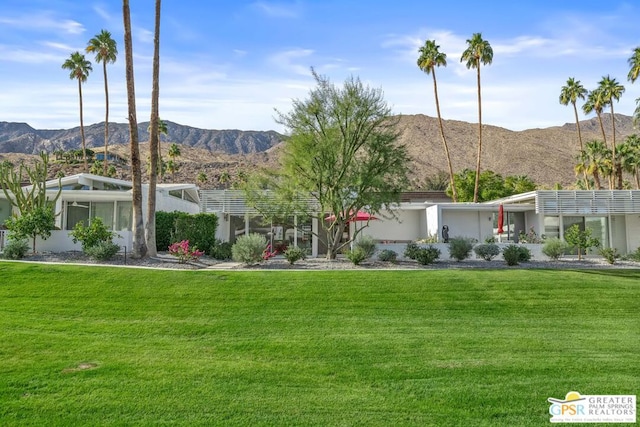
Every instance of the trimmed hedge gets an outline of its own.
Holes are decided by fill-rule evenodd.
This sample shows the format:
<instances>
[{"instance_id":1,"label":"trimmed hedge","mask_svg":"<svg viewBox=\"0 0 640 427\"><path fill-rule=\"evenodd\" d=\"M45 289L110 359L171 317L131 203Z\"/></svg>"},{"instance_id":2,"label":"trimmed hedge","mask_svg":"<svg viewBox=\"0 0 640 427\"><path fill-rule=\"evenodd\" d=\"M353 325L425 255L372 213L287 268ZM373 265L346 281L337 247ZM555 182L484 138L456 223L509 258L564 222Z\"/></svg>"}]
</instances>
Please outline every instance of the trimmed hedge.
<instances>
[{"instance_id":1,"label":"trimmed hedge","mask_svg":"<svg viewBox=\"0 0 640 427\"><path fill-rule=\"evenodd\" d=\"M211 214L203 213L192 215L182 212L164 212L160 211L156 213L156 247L158 251L166 251L170 245L176 242L188 239L190 247L196 247L201 250L208 251L216 244L216 232L218 224L218 218L216 214Z\"/></svg>"}]
</instances>

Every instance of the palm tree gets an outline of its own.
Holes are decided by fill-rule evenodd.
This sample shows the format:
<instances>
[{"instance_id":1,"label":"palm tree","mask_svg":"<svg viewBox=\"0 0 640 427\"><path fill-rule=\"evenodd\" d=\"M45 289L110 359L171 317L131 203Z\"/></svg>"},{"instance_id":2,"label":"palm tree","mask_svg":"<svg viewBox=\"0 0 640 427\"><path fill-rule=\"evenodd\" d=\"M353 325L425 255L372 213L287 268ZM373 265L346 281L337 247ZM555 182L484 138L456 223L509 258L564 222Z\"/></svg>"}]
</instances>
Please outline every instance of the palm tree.
<instances>
[{"instance_id":1,"label":"palm tree","mask_svg":"<svg viewBox=\"0 0 640 427\"><path fill-rule=\"evenodd\" d=\"M610 174L609 168L610 152L602 141L593 140L586 143L585 148L581 153L579 157L579 163L576 169L580 167L585 168L588 174L593 176L595 185L598 190L602 189L600 179L600 175L606 175Z\"/></svg>"},{"instance_id":2,"label":"palm tree","mask_svg":"<svg viewBox=\"0 0 640 427\"><path fill-rule=\"evenodd\" d=\"M172 181L176 182L175 181L175 173L179 170L179 166L177 162L177 158L182 154L180 148L177 143L172 143L169 149L168 154L170 160L167 164L167 169L172 175Z\"/></svg>"},{"instance_id":3,"label":"palm tree","mask_svg":"<svg viewBox=\"0 0 640 427\"><path fill-rule=\"evenodd\" d=\"M141 184L142 178L139 148L139 142L136 112L132 38L130 14L129 0L123 0L124 41L125 47L126 78L128 109L128 116L130 135L130 145L132 180L132 194L133 214L132 235L133 233L132 250L132 257L137 258L141 258L145 256L147 252L147 248L145 243L144 226L142 203L142 188Z\"/></svg>"},{"instance_id":4,"label":"palm tree","mask_svg":"<svg viewBox=\"0 0 640 427\"><path fill-rule=\"evenodd\" d=\"M100 33L93 38L89 40L86 50L87 53L95 53L96 62L103 64L104 85L105 95L105 106L104 155L103 164L105 177L108 170L108 145L109 131L108 127L109 113L109 95L108 90L107 63L115 63L117 56L117 44L112 38L110 32L103 29Z\"/></svg>"},{"instance_id":5,"label":"palm tree","mask_svg":"<svg viewBox=\"0 0 640 427\"><path fill-rule=\"evenodd\" d=\"M584 113L588 115L593 112L595 112L597 116L605 145L607 144L606 140L606 136L603 124L601 115L604 108L606 106L602 92L598 88L589 92L585 103L582 108Z\"/></svg>"},{"instance_id":6,"label":"palm tree","mask_svg":"<svg viewBox=\"0 0 640 427\"><path fill-rule=\"evenodd\" d=\"M634 176L636 188L640 190L640 136L636 134L628 136L623 143L618 146L618 156L621 171L627 172Z\"/></svg>"},{"instance_id":7,"label":"palm tree","mask_svg":"<svg viewBox=\"0 0 640 427\"><path fill-rule=\"evenodd\" d=\"M162 157L161 142L160 144L159 136L163 134L166 135L168 134L168 128L166 122L158 116L157 125L158 140L157 149L157 163L158 173L160 177L163 177L164 171ZM151 123L150 121L147 131L151 134Z\"/></svg>"},{"instance_id":8,"label":"palm tree","mask_svg":"<svg viewBox=\"0 0 640 427\"><path fill-rule=\"evenodd\" d=\"M585 97L588 92L586 88L581 84L579 80L575 80L572 76L567 81L566 85L562 87L559 99L560 104L567 106L570 102L573 106L579 145L579 149L581 153L583 149L583 145L578 113L577 106L576 104L578 99L585 99ZM584 174L585 182L587 182L587 176L585 171Z\"/></svg>"},{"instance_id":9,"label":"palm tree","mask_svg":"<svg viewBox=\"0 0 640 427\"><path fill-rule=\"evenodd\" d=\"M478 128L478 145L476 171L474 194L474 202L478 202L478 194L481 162L482 142L482 119L481 96L481 76L480 69L481 64L488 65L492 64L493 52L492 48L488 42L482 39L481 33L474 33L471 38L466 41L468 46L466 50L462 53L461 62L466 61L466 65L467 69L473 68L477 70L478 115L479 119Z\"/></svg>"},{"instance_id":10,"label":"palm tree","mask_svg":"<svg viewBox=\"0 0 640 427\"><path fill-rule=\"evenodd\" d=\"M616 78L612 79L609 75L603 77L601 81L598 84L598 88L602 93L603 98L610 107L612 126L612 156L611 158L614 171L618 170L618 164L616 154L616 142L615 119L613 101L618 101L624 92L625 90L624 86L617 82ZM618 189L622 189L622 173L618 174L618 181L616 187Z\"/></svg>"},{"instance_id":11,"label":"palm tree","mask_svg":"<svg viewBox=\"0 0 640 427\"><path fill-rule=\"evenodd\" d=\"M147 223L145 228L146 234L146 240L148 255L152 257L157 256L155 218L156 220L156 196L158 164L159 136L158 132L159 128L159 50L160 27L161 0L155 0L155 20L154 51L152 71L152 88L149 144L150 160L151 167L149 169L149 191L147 203Z\"/></svg>"},{"instance_id":12,"label":"palm tree","mask_svg":"<svg viewBox=\"0 0 640 427\"><path fill-rule=\"evenodd\" d=\"M632 83L634 83L640 75L640 47L636 47L633 51L632 56L628 59L628 63L630 67L630 70L628 74L628 80ZM640 120L640 98L636 98L636 108L634 112L633 119L633 123L635 127Z\"/></svg>"},{"instance_id":13,"label":"palm tree","mask_svg":"<svg viewBox=\"0 0 640 427\"><path fill-rule=\"evenodd\" d=\"M559 99L560 104L567 106L570 102L573 106L579 143L579 148L581 152L583 149L583 145L577 107L576 103L578 99L584 100L588 91L580 82L572 77L567 80L566 85L562 87Z\"/></svg>"},{"instance_id":14,"label":"palm tree","mask_svg":"<svg viewBox=\"0 0 640 427\"><path fill-rule=\"evenodd\" d=\"M70 79L77 79L78 83L79 97L80 121L81 135L83 153L85 153L85 136L83 122L83 108L82 85L87 79L88 75L92 70L91 62L87 60L84 55L77 51L76 51L63 63L62 68L70 70ZM83 154L84 171L88 173L88 165L87 163L86 154Z\"/></svg>"},{"instance_id":15,"label":"palm tree","mask_svg":"<svg viewBox=\"0 0 640 427\"><path fill-rule=\"evenodd\" d=\"M197 174L197 178L196 179L198 183L203 184L207 182L208 181L208 177L205 172L201 171Z\"/></svg>"},{"instance_id":16,"label":"palm tree","mask_svg":"<svg viewBox=\"0 0 640 427\"><path fill-rule=\"evenodd\" d=\"M427 40L424 46L419 48L420 55L417 61L418 67L427 74L431 74L433 78L433 83L436 107L438 118L440 131L444 149L448 164L450 185L452 189L452 197L454 202L457 202L457 191L455 186L453 169L450 155L444 132L440 109L437 86L437 82L435 68L441 66L446 66L446 54L439 51L439 47L434 40Z\"/></svg>"}]
</instances>

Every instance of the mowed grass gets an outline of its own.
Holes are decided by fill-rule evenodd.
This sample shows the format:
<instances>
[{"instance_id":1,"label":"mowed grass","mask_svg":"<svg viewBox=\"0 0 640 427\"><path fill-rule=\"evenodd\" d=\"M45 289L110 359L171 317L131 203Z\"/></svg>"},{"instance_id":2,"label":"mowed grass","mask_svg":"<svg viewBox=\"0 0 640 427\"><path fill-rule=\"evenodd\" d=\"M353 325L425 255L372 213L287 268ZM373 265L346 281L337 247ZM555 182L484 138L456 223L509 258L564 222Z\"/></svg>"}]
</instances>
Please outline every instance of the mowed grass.
<instances>
[{"instance_id":1,"label":"mowed grass","mask_svg":"<svg viewBox=\"0 0 640 427\"><path fill-rule=\"evenodd\" d=\"M277 426L292 425L541 426L549 422L547 397L563 398L569 390L587 394L638 394L640 383L640 272L627 270L587 271L507 270L239 272L169 271L27 264L0 262L0 425L200 425Z\"/></svg>"}]
</instances>

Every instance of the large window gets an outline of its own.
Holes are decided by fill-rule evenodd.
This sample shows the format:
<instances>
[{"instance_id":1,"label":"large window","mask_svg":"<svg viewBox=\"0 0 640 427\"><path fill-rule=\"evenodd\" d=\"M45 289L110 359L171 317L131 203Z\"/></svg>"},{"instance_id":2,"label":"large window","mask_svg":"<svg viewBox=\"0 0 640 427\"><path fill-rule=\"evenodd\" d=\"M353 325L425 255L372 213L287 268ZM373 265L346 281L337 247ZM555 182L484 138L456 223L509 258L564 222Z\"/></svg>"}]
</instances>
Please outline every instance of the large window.
<instances>
[{"instance_id":1,"label":"large window","mask_svg":"<svg viewBox=\"0 0 640 427\"><path fill-rule=\"evenodd\" d=\"M86 227L89 223L90 218L100 217L107 228L119 231L127 231L131 230L132 220L132 202L126 201L118 201L116 202L67 202L66 219L66 230L72 230L77 223L83 223Z\"/></svg>"}]
</instances>

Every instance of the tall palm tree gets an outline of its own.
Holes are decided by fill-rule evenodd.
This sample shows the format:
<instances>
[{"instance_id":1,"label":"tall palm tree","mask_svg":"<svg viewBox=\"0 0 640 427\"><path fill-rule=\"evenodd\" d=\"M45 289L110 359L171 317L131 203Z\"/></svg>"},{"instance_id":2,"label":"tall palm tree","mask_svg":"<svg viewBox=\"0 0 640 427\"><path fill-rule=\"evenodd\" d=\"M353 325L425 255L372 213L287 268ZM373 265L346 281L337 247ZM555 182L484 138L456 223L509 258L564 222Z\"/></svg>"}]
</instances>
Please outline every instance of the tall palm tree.
<instances>
[{"instance_id":1,"label":"tall palm tree","mask_svg":"<svg viewBox=\"0 0 640 427\"><path fill-rule=\"evenodd\" d=\"M424 46L419 48L420 55L417 62L419 68L428 75L432 74L436 108L441 136L448 165L450 185L452 190L452 197L454 202L457 202L457 191L455 186L453 169L450 154L444 132L443 124L441 116L437 85L436 73L435 68L441 66L446 66L446 54L439 51L439 47L434 40L426 40Z\"/></svg>"},{"instance_id":2,"label":"tall palm tree","mask_svg":"<svg viewBox=\"0 0 640 427\"><path fill-rule=\"evenodd\" d=\"M579 146L579 150L583 151L583 145L577 107L576 103L578 99L584 100L588 92L586 88L580 82L572 77L567 80L566 85L562 87L559 99L560 104L567 106L570 102L573 107L576 124L576 129L578 136Z\"/></svg>"},{"instance_id":3,"label":"tall palm tree","mask_svg":"<svg viewBox=\"0 0 640 427\"><path fill-rule=\"evenodd\" d=\"M632 83L634 83L640 75L640 47L636 47L633 51L632 56L628 58L628 63L630 67L630 70L628 74L628 80ZM633 123L635 127L640 120L640 98L636 98L636 108L634 112L633 119Z\"/></svg>"},{"instance_id":4,"label":"tall palm tree","mask_svg":"<svg viewBox=\"0 0 640 427\"><path fill-rule=\"evenodd\" d=\"M618 170L618 166L616 154L616 141L615 120L613 100L618 101L626 89L618 81L608 75L603 77L601 81L598 84L598 89L602 92L602 96L606 103L606 104L610 106L612 126L612 149L611 160L614 171ZM621 173L617 175L618 177L618 181L616 187L618 189L622 189L622 175Z\"/></svg>"},{"instance_id":5,"label":"tall palm tree","mask_svg":"<svg viewBox=\"0 0 640 427\"><path fill-rule=\"evenodd\" d=\"M156 212L156 195L158 168L156 166L158 162L159 138L159 53L161 0L155 0L155 7L154 53L152 71L152 92L151 103L150 128L149 147L151 167L149 169L149 191L147 203L147 209L146 240L148 255L152 257L157 256L156 239L156 228L155 224Z\"/></svg>"},{"instance_id":6,"label":"tall palm tree","mask_svg":"<svg viewBox=\"0 0 640 427\"><path fill-rule=\"evenodd\" d=\"M124 41L125 47L126 79L128 110L128 116L130 135L130 148L132 179L132 194L133 214L132 235L133 233L132 252L132 257L137 258L141 258L146 255L147 249L145 241L144 226L142 203L142 188L141 184L142 178L139 148L139 141L137 119L136 114L135 91L133 61L133 52L131 26L129 0L123 0Z\"/></svg>"},{"instance_id":7,"label":"tall palm tree","mask_svg":"<svg viewBox=\"0 0 640 427\"><path fill-rule=\"evenodd\" d=\"M62 64L62 68L65 69L70 70L70 79L75 79L78 81L79 99L80 121L81 137L82 143L83 157L84 171L88 173L88 167L85 148L86 148L83 118L83 108L82 85L87 79L89 74L92 70L91 62L86 59L84 55L77 51L76 51Z\"/></svg>"},{"instance_id":8,"label":"tall palm tree","mask_svg":"<svg viewBox=\"0 0 640 427\"><path fill-rule=\"evenodd\" d=\"M598 88L589 92L588 96L586 101L582 108L584 113L588 115L593 112L596 113L602 134L604 145L606 149L607 146L606 135L603 124L602 119L602 113L604 108L606 104L602 91ZM612 188L612 184L610 181L610 188Z\"/></svg>"},{"instance_id":9,"label":"tall palm tree","mask_svg":"<svg viewBox=\"0 0 640 427\"><path fill-rule=\"evenodd\" d=\"M559 99L560 104L567 106L570 102L573 107L579 144L579 152L583 152L583 144L581 132L577 107L576 103L578 99L584 100L588 92L586 88L581 84L579 80L575 80L572 76L567 81L566 85L562 87ZM586 170L584 173L585 184L587 181Z\"/></svg>"},{"instance_id":10,"label":"tall palm tree","mask_svg":"<svg viewBox=\"0 0 640 427\"><path fill-rule=\"evenodd\" d=\"M104 147L104 157L103 164L105 177L108 170L108 145L109 131L108 127L109 113L109 95L108 88L107 63L115 63L117 56L117 46L116 41L112 39L110 32L103 29L98 35L89 40L86 50L87 53L95 53L96 63L102 63L103 67L105 98L105 114Z\"/></svg>"},{"instance_id":11,"label":"tall palm tree","mask_svg":"<svg viewBox=\"0 0 640 427\"><path fill-rule=\"evenodd\" d=\"M474 33L471 39L466 40L468 48L462 53L461 62L466 62L467 69L473 68L477 70L478 115L479 119L478 128L478 145L476 171L474 194L474 202L478 202L478 193L481 163L482 141L482 119L481 96L481 75L480 71L481 65L491 65L493 57L493 50L489 43L482 38L481 33Z\"/></svg>"}]
</instances>

